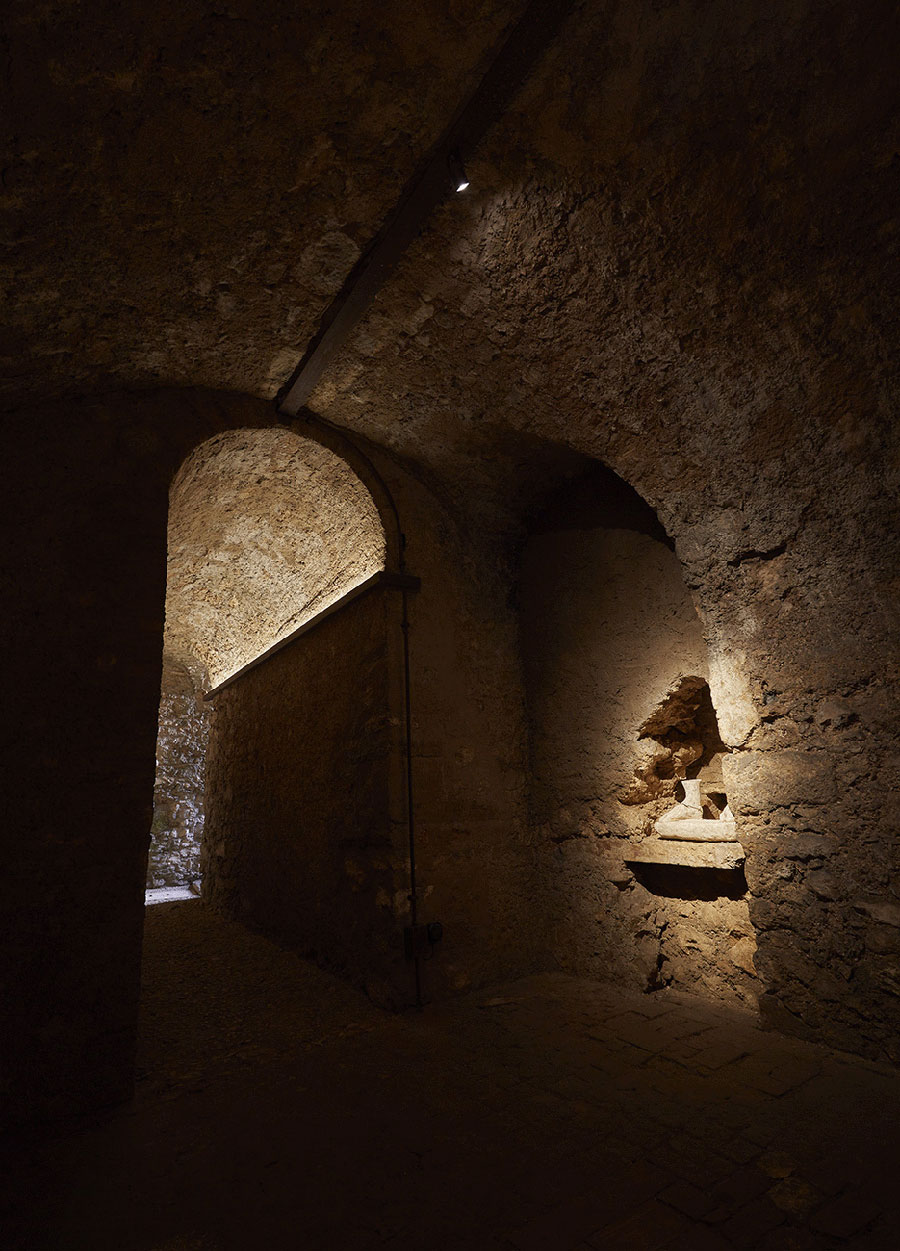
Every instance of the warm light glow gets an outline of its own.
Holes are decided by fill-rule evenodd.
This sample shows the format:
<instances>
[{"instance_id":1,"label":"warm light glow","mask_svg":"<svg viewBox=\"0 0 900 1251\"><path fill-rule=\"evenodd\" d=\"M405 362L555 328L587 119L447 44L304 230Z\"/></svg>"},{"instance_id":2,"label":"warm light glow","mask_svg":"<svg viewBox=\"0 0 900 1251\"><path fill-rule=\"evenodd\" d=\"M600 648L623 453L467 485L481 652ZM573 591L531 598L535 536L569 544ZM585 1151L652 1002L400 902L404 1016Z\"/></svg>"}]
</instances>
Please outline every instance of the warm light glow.
<instances>
[{"instance_id":1,"label":"warm light glow","mask_svg":"<svg viewBox=\"0 0 900 1251\"><path fill-rule=\"evenodd\" d=\"M283 429L229 431L197 447L178 473L170 497L166 646L170 654L189 656L204 664L213 689L385 566L385 538L378 511L367 489L345 462L324 446Z\"/></svg>"},{"instance_id":2,"label":"warm light glow","mask_svg":"<svg viewBox=\"0 0 900 1251\"><path fill-rule=\"evenodd\" d=\"M451 185L457 193L465 191L470 185L459 151L453 151L447 155L447 166Z\"/></svg>"}]
</instances>

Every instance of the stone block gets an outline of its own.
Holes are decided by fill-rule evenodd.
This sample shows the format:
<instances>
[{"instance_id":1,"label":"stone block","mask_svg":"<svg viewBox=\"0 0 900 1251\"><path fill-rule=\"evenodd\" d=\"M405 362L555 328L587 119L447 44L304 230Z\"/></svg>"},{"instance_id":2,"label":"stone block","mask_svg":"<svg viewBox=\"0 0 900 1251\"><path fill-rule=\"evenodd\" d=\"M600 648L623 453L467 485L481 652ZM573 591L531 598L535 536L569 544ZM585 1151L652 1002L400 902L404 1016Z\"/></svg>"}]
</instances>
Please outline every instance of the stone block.
<instances>
[{"instance_id":1,"label":"stone block","mask_svg":"<svg viewBox=\"0 0 900 1251\"><path fill-rule=\"evenodd\" d=\"M864 910L876 921L884 925L900 928L900 904L893 903L886 901L874 901L870 902L861 902L855 906Z\"/></svg>"},{"instance_id":2,"label":"stone block","mask_svg":"<svg viewBox=\"0 0 900 1251\"><path fill-rule=\"evenodd\" d=\"M822 869L816 869L806 874L806 885L819 900L832 901L839 897L840 889L830 873Z\"/></svg>"},{"instance_id":3,"label":"stone block","mask_svg":"<svg viewBox=\"0 0 900 1251\"><path fill-rule=\"evenodd\" d=\"M624 853L625 863L650 864L663 864L694 868L737 869L743 866L745 858L744 850L740 842L692 843L686 841L649 838L638 844L629 844Z\"/></svg>"},{"instance_id":4,"label":"stone block","mask_svg":"<svg viewBox=\"0 0 900 1251\"><path fill-rule=\"evenodd\" d=\"M759 722L759 714L755 705L743 667L742 658L717 650L711 653L709 660L709 682L722 739L729 746L736 747L745 741Z\"/></svg>"},{"instance_id":5,"label":"stone block","mask_svg":"<svg viewBox=\"0 0 900 1251\"><path fill-rule=\"evenodd\" d=\"M787 833L778 839L776 845L777 851L780 856L787 859L804 861L829 855L834 847L834 840L823 834L805 832L801 833Z\"/></svg>"},{"instance_id":6,"label":"stone block","mask_svg":"<svg viewBox=\"0 0 900 1251\"><path fill-rule=\"evenodd\" d=\"M732 808L738 813L756 813L799 804L818 806L831 802L836 794L833 764L831 757L823 753L810 753L794 750L764 752L752 751L732 753L723 759L723 772L726 788Z\"/></svg>"}]
</instances>

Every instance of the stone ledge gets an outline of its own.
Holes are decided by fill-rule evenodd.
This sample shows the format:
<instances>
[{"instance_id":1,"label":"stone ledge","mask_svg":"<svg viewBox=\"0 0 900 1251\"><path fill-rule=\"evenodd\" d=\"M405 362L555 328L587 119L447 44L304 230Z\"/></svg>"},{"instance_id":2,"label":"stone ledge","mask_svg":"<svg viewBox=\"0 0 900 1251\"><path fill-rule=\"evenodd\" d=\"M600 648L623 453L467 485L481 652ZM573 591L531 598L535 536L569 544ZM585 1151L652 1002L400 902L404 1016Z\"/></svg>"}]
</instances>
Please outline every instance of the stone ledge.
<instances>
[{"instance_id":1,"label":"stone ledge","mask_svg":"<svg viewBox=\"0 0 900 1251\"><path fill-rule=\"evenodd\" d=\"M626 863L649 864L665 864L686 867L734 870L742 867L745 861L744 849L739 842L718 842L692 843L684 841L649 838L640 843L632 844L626 851L624 857Z\"/></svg>"},{"instance_id":2,"label":"stone ledge","mask_svg":"<svg viewBox=\"0 0 900 1251\"><path fill-rule=\"evenodd\" d=\"M656 822L654 828L659 837L668 840L681 840L689 842L720 842L731 843L736 842L736 823L732 820L715 820L705 819L701 820L685 819L667 821L663 818Z\"/></svg>"}]
</instances>

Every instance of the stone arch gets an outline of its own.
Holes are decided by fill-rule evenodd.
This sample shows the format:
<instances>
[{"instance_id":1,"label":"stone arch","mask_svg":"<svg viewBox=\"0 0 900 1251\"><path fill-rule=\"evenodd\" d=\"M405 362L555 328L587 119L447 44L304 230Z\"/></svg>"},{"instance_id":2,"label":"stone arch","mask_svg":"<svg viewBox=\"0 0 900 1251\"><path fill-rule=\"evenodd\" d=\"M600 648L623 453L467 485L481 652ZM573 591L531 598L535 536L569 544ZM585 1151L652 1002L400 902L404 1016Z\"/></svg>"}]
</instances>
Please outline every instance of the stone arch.
<instances>
[{"instance_id":1,"label":"stone arch","mask_svg":"<svg viewBox=\"0 0 900 1251\"><path fill-rule=\"evenodd\" d=\"M530 738L531 823L549 885L547 928L555 958L572 972L601 977L614 976L639 990L673 983L724 999L754 1000L757 986L751 958L755 946L742 870L689 869L660 872L634 868L637 847L653 835L654 823L680 798L680 780L699 777L709 786L710 816L724 807L721 757L727 749L719 732L704 629L676 549L654 510L631 486L603 464L585 459L572 475L545 498L531 516L522 561L520 595L521 631Z\"/></svg>"},{"instance_id":2,"label":"stone arch","mask_svg":"<svg viewBox=\"0 0 900 1251\"><path fill-rule=\"evenodd\" d=\"M385 550L385 569L390 572L402 572L405 565L405 538L399 512L393 494L365 448L366 440L359 436L354 438L333 424L310 413L306 413L293 419L284 421L283 425L301 438L316 442L328 449L347 464L369 493L378 512L384 532Z\"/></svg>"},{"instance_id":3,"label":"stone arch","mask_svg":"<svg viewBox=\"0 0 900 1251\"><path fill-rule=\"evenodd\" d=\"M348 466L370 494L384 529L386 571L397 572L403 568L403 539L398 511L391 490L374 462L379 453L364 436L352 435L333 423L306 410L295 418L287 419L274 414L270 403L248 394L196 388L186 389L166 388L152 393L136 392L128 397L131 405L143 416L154 421L159 432L151 446L161 454L158 466L166 475L169 490L184 465L203 444L224 433L239 430L290 430L300 439L319 444L331 451Z\"/></svg>"},{"instance_id":4,"label":"stone arch","mask_svg":"<svg viewBox=\"0 0 900 1251\"><path fill-rule=\"evenodd\" d=\"M204 778L211 709L204 696L380 572L399 552L395 514L387 497L379 506L342 453L341 439L318 439L305 423L302 432L279 426L240 427L217 433L195 447L173 477L170 488L167 592L153 824L148 869L148 888L185 886L199 879L204 818ZM392 542L382 524L382 508L387 512Z\"/></svg>"},{"instance_id":5,"label":"stone arch","mask_svg":"<svg viewBox=\"0 0 900 1251\"><path fill-rule=\"evenodd\" d=\"M388 547L380 512L368 488L345 459L320 440L280 427L223 432L199 445L183 463L170 487L169 551L165 649L173 654L193 657L205 666L213 688L361 583L387 566Z\"/></svg>"}]
</instances>

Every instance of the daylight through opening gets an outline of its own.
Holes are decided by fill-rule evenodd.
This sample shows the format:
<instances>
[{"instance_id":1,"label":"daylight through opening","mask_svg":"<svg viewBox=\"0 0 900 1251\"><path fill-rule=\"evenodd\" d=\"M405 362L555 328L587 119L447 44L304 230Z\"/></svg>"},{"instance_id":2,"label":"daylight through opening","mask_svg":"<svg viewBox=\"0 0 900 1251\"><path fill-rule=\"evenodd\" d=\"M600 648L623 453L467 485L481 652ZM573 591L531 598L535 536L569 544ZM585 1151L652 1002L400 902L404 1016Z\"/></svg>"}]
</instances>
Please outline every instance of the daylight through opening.
<instances>
[{"instance_id":1,"label":"daylight through opening","mask_svg":"<svg viewBox=\"0 0 900 1251\"><path fill-rule=\"evenodd\" d=\"M166 612L153 819L147 877L148 903L200 892L200 865L205 806L204 779L212 707L203 697L335 604L385 566L385 534L371 494L348 465L329 449L283 428L229 431L199 446L183 464L170 490Z\"/></svg>"}]
</instances>

